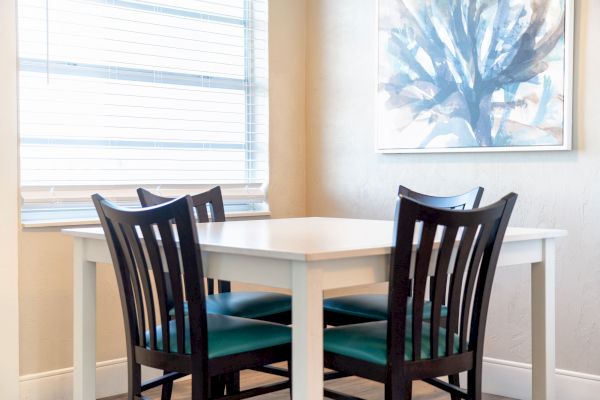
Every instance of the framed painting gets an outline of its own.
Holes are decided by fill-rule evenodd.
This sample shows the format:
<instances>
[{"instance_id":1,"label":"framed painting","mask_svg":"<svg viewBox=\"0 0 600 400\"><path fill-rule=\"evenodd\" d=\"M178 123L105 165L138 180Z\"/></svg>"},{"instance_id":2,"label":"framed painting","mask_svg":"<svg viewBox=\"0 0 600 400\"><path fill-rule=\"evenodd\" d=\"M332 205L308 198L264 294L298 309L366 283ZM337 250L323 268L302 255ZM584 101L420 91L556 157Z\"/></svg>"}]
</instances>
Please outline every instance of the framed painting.
<instances>
[{"instance_id":1,"label":"framed painting","mask_svg":"<svg viewBox=\"0 0 600 400\"><path fill-rule=\"evenodd\" d=\"M378 65L376 149L380 152L398 153L433 152L571 150L572 139L573 0L379 0L378 15Z\"/></svg>"}]
</instances>

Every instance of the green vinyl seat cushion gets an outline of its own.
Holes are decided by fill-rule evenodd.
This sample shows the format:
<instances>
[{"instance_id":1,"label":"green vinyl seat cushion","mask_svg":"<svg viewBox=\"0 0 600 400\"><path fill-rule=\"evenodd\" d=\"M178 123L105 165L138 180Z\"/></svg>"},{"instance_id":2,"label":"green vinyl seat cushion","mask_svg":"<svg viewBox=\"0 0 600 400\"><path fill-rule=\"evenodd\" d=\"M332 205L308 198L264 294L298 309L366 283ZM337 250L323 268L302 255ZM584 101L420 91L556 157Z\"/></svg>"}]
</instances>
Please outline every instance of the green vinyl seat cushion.
<instances>
[{"instance_id":1,"label":"green vinyl seat cushion","mask_svg":"<svg viewBox=\"0 0 600 400\"><path fill-rule=\"evenodd\" d=\"M268 322L216 314L207 314L208 342L208 351L210 359L286 344L291 342L291 328L283 325ZM169 324L169 342L170 352L177 352L177 342L176 323L173 319ZM189 319L185 316L185 354L191 354L189 331ZM157 326L156 333L157 348L163 351L163 339L162 326ZM150 334L147 330L146 339L149 345Z\"/></svg>"},{"instance_id":2,"label":"green vinyl seat cushion","mask_svg":"<svg viewBox=\"0 0 600 400\"><path fill-rule=\"evenodd\" d=\"M324 331L324 347L325 351L381 365L386 365L387 361L387 321L375 321L365 323L349 325L339 327L329 328ZM427 359L431 358L430 338L430 327L429 323L424 322L422 331L421 352L421 359ZM405 340L405 360L409 361L412 360L412 329L407 329ZM438 356L445 354L446 346L446 330L443 328L439 328ZM457 352L459 345L459 337L454 334L454 351Z\"/></svg>"},{"instance_id":3,"label":"green vinyl seat cushion","mask_svg":"<svg viewBox=\"0 0 600 400\"><path fill-rule=\"evenodd\" d=\"M324 300L324 309L329 312L363 318L375 321L378 321L387 319L388 303L388 298L387 294L361 294L359 295L351 295L329 298ZM424 307L423 320L431 320L431 312L432 302L425 302ZM407 306L407 316L410 317L412 312L412 299L409 298ZM442 306L441 311L441 318L447 317L448 310L446 306Z\"/></svg>"},{"instance_id":4,"label":"green vinyl seat cushion","mask_svg":"<svg viewBox=\"0 0 600 400\"><path fill-rule=\"evenodd\" d=\"M291 312L291 296L284 294L269 292L253 292L232 292L220 293L207 296L207 312L211 313L235 316L249 318L257 318L287 312Z\"/></svg>"},{"instance_id":5,"label":"green vinyl seat cushion","mask_svg":"<svg viewBox=\"0 0 600 400\"><path fill-rule=\"evenodd\" d=\"M287 312L291 312L291 296L283 294L271 292L226 292L206 296L206 305L207 313L234 316L246 318L258 318ZM175 310L171 308L170 313L171 317L175 315ZM187 316L187 302L184 305L184 312Z\"/></svg>"}]
</instances>

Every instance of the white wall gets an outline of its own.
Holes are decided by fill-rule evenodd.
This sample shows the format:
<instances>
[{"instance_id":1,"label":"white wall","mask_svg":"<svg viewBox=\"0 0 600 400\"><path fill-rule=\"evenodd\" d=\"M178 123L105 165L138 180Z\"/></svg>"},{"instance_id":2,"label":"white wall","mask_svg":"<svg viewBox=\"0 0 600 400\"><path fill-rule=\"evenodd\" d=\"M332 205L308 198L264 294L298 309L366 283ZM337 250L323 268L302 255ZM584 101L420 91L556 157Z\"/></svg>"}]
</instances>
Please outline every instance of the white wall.
<instances>
[{"instance_id":1,"label":"white wall","mask_svg":"<svg viewBox=\"0 0 600 400\"><path fill-rule=\"evenodd\" d=\"M600 34L600 2L593 0L577 0L575 80L575 151L547 153L381 155L374 152L374 110L376 79L376 31L375 0L309 0L308 23L309 40L308 49L307 201L309 215L318 215L375 218L392 218L394 197L398 185L402 184L423 192L441 195L459 193L478 185L486 187L484 202L489 202L512 190L520 195L511 225L569 229L570 236L558 242L557 301L557 364L562 369L600 374L600 154L600 114L598 98L600 91L600 49L597 45ZM531 346L530 340L529 283L528 268L511 267L499 272L494 287L488 328L487 355L502 359L528 362Z\"/></svg>"},{"instance_id":2,"label":"white wall","mask_svg":"<svg viewBox=\"0 0 600 400\"><path fill-rule=\"evenodd\" d=\"M18 399L19 348L18 275L17 234L18 229L17 188L18 171L17 154L17 116L16 93L16 54L15 1L0 1L0 37L2 41L0 48L0 185L2 192L0 203L0 239L2 255L0 259L0 314L2 318L2 325L0 329L0 343L2 343L2 360L0 364L0 399Z\"/></svg>"}]
</instances>

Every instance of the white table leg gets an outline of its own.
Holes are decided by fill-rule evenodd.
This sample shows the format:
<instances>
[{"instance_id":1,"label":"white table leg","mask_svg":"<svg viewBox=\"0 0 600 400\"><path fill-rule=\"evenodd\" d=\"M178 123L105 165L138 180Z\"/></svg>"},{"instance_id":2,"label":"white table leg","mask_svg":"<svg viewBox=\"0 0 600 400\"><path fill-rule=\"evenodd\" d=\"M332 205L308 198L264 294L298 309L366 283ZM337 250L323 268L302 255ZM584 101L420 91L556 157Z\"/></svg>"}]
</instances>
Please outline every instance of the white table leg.
<instances>
[{"instance_id":1,"label":"white table leg","mask_svg":"<svg viewBox=\"0 0 600 400\"><path fill-rule=\"evenodd\" d=\"M555 239L545 239L543 243L543 261L532 265L532 365L532 378L533 400L555 400L555 394Z\"/></svg>"},{"instance_id":2,"label":"white table leg","mask_svg":"<svg viewBox=\"0 0 600 400\"><path fill-rule=\"evenodd\" d=\"M95 263L85 260L85 238L76 238L74 244L73 272L74 276L74 348L73 352L74 368L73 384L74 388L74 400L86 400L95 399L96 347L96 272Z\"/></svg>"},{"instance_id":3,"label":"white table leg","mask_svg":"<svg viewBox=\"0 0 600 400\"><path fill-rule=\"evenodd\" d=\"M316 268L309 263L295 262L292 265L292 291L293 295L292 308L293 331L292 338L292 384L293 398L303 400L323 399L323 298L321 270Z\"/></svg>"}]
</instances>

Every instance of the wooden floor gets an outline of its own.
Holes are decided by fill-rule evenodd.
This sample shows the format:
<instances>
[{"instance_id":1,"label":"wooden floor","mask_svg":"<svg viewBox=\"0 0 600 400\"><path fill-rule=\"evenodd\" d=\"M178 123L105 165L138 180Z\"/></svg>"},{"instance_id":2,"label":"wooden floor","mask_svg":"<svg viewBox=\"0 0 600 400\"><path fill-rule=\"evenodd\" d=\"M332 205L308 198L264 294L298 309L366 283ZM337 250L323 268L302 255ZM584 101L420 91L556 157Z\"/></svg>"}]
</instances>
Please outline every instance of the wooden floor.
<instances>
[{"instance_id":1,"label":"wooden floor","mask_svg":"<svg viewBox=\"0 0 600 400\"><path fill-rule=\"evenodd\" d=\"M369 400L383 399L383 385L370 381L352 377L326 382L326 387L363 398ZM415 382L413 385L413 400L442 400L450 399L449 395L430 386L421 382ZM242 371L242 388L273 382L277 379L264 374L250 371ZM185 400L190 398L190 382L185 380L175 384L172 400ZM290 399L288 390L282 391L253 398L259 400L279 400ZM144 394L153 400L160 399L160 389L153 389ZM489 395L484 395L482 400L511 400L504 397ZM126 400L126 396L115 396L104 400Z\"/></svg>"}]
</instances>

